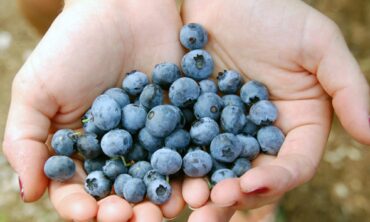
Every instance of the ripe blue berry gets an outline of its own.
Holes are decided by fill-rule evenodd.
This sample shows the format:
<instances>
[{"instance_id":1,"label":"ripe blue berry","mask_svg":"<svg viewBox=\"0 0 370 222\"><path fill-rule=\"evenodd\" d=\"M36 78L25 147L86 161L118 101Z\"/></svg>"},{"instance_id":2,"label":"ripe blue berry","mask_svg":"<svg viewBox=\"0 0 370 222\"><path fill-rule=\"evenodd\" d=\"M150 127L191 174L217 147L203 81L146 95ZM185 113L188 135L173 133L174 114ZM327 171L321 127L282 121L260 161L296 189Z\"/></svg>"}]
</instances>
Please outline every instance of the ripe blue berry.
<instances>
[{"instance_id":1,"label":"ripe blue berry","mask_svg":"<svg viewBox=\"0 0 370 222\"><path fill-rule=\"evenodd\" d=\"M192 79L186 77L182 77L182 78L177 79L171 86L169 90L169 97L172 104L179 107L184 108L189 106L193 104L198 98L200 94L200 89L197 83Z\"/></svg>"},{"instance_id":2,"label":"ripe blue berry","mask_svg":"<svg viewBox=\"0 0 370 222\"><path fill-rule=\"evenodd\" d=\"M142 128L144 129L141 129L138 135L138 140L139 142L146 150L150 152L154 152L160 148L163 147L164 143L163 139L161 138L156 137L150 134L147 128Z\"/></svg>"},{"instance_id":3,"label":"ripe blue berry","mask_svg":"<svg viewBox=\"0 0 370 222\"><path fill-rule=\"evenodd\" d=\"M112 160L107 160L104 166L103 167L103 173L110 179L114 181L118 175L122 174L127 173L128 169L127 168L120 159L110 159Z\"/></svg>"},{"instance_id":4,"label":"ripe blue berry","mask_svg":"<svg viewBox=\"0 0 370 222\"><path fill-rule=\"evenodd\" d=\"M181 77L181 73L179 68L176 64L167 62L156 64L152 72L152 77L153 83L157 84L158 85L164 89L168 89L173 82Z\"/></svg>"},{"instance_id":5,"label":"ripe blue berry","mask_svg":"<svg viewBox=\"0 0 370 222\"><path fill-rule=\"evenodd\" d=\"M96 135L92 133L87 133L83 135L82 135L78 138L76 146L79 153L81 153L84 157L86 159L90 159L95 158L102 154L102 151L99 142Z\"/></svg>"},{"instance_id":6,"label":"ripe blue berry","mask_svg":"<svg viewBox=\"0 0 370 222\"><path fill-rule=\"evenodd\" d=\"M123 192L123 196L128 202L132 203L136 203L140 202L144 199L146 191L146 187L142 179L136 178L131 178L124 184L122 194Z\"/></svg>"},{"instance_id":7,"label":"ripe blue berry","mask_svg":"<svg viewBox=\"0 0 370 222\"><path fill-rule=\"evenodd\" d=\"M269 95L268 96L268 91L265 85L257 81L253 80L248 82L243 85L240 91L240 96L244 103L249 107L255 103L261 100L267 100Z\"/></svg>"},{"instance_id":8,"label":"ripe blue berry","mask_svg":"<svg viewBox=\"0 0 370 222\"><path fill-rule=\"evenodd\" d=\"M251 121L257 125L259 125L263 126L272 124L277 118L278 114L278 111L275 105L271 102L267 100L262 100L252 105L252 106L249 113L250 119Z\"/></svg>"},{"instance_id":9,"label":"ripe blue berry","mask_svg":"<svg viewBox=\"0 0 370 222\"><path fill-rule=\"evenodd\" d=\"M243 174L252 168L252 164L251 163L248 159L244 158L238 158L233 164L232 170L238 178L239 177L243 175Z\"/></svg>"},{"instance_id":10,"label":"ripe blue berry","mask_svg":"<svg viewBox=\"0 0 370 222\"><path fill-rule=\"evenodd\" d=\"M214 172L211 177L211 183L214 185L218 183L223 180L227 179L234 178L236 177L235 173L232 170L228 169L219 169Z\"/></svg>"},{"instance_id":11,"label":"ripe blue berry","mask_svg":"<svg viewBox=\"0 0 370 222\"><path fill-rule=\"evenodd\" d=\"M75 148L77 140L77 135L73 130L67 129L63 129L59 130L54 134L52 138L51 145L57 155L61 155L70 156L75 152Z\"/></svg>"},{"instance_id":12,"label":"ripe blue berry","mask_svg":"<svg viewBox=\"0 0 370 222\"><path fill-rule=\"evenodd\" d=\"M242 153L241 151L240 157L244 157L250 160L251 160L255 159L260 152L260 146L258 142L254 137L241 134L240 133L237 137L243 146Z\"/></svg>"},{"instance_id":13,"label":"ripe blue berry","mask_svg":"<svg viewBox=\"0 0 370 222\"><path fill-rule=\"evenodd\" d=\"M201 49L197 49L191 51L184 55L181 62L181 66L184 73L186 77L188 77L198 81L203 80L208 78L212 75L214 68L214 62L211 56L207 51Z\"/></svg>"},{"instance_id":14,"label":"ripe blue berry","mask_svg":"<svg viewBox=\"0 0 370 222\"><path fill-rule=\"evenodd\" d=\"M245 114L246 112L246 108L243 102L239 96L238 95L228 94L230 95L226 95L222 96L222 101L223 99L224 105L225 107L231 105L229 106L233 105L231 106L236 106L240 107L243 111Z\"/></svg>"},{"instance_id":15,"label":"ripe blue berry","mask_svg":"<svg viewBox=\"0 0 370 222\"><path fill-rule=\"evenodd\" d=\"M149 83L148 77L145 75L147 74L134 70L129 73L128 72L122 83L122 87L128 94L132 96L136 96L140 94L145 86Z\"/></svg>"},{"instance_id":16,"label":"ripe blue berry","mask_svg":"<svg viewBox=\"0 0 370 222\"><path fill-rule=\"evenodd\" d=\"M274 126L267 126L260 129L257 134L257 139L260 145L262 151L268 154L275 155L278 153L284 141L285 137L282 131L278 128Z\"/></svg>"},{"instance_id":17,"label":"ripe blue berry","mask_svg":"<svg viewBox=\"0 0 370 222\"><path fill-rule=\"evenodd\" d=\"M84 187L87 193L88 193L92 196L97 199L101 199L109 195L111 191L112 186L112 182L106 177L105 176L102 171L94 171L89 174L86 176Z\"/></svg>"},{"instance_id":18,"label":"ripe blue berry","mask_svg":"<svg viewBox=\"0 0 370 222\"><path fill-rule=\"evenodd\" d=\"M226 132L236 134L240 133L243 129L245 125L246 121L246 117L241 108L237 106L226 106L223 110L221 114L221 128Z\"/></svg>"},{"instance_id":19,"label":"ripe blue berry","mask_svg":"<svg viewBox=\"0 0 370 222\"><path fill-rule=\"evenodd\" d=\"M122 197L123 197L123 187L124 187L126 182L133 177L127 174L119 174L121 175L117 176L114 182L114 183L113 187L116 194Z\"/></svg>"},{"instance_id":20,"label":"ripe blue berry","mask_svg":"<svg viewBox=\"0 0 370 222\"><path fill-rule=\"evenodd\" d=\"M210 146L210 150L212 157L219 161L230 163L234 161L241 154L243 147L241 143L236 136L230 133L222 133L224 134L220 134L213 139Z\"/></svg>"},{"instance_id":21,"label":"ripe blue berry","mask_svg":"<svg viewBox=\"0 0 370 222\"><path fill-rule=\"evenodd\" d=\"M163 90L158 85L154 84L150 84L146 86L145 87L139 97L140 104L148 110L149 110L156 106L163 104Z\"/></svg>"},{"instance_id":22,"label":"ripe blue berry","mask_svg":"<svg viewBox=\"0 0 370 222\"><path fill-rule=\"evenodd\" d=\"M214 138L220 133L220 130L218 125L217 122L210 118L206 117L202 118L193 124L190 130L190 135L193 142L194 143L198 145L204 146L205 145L209 145Z\"/></svg>"},{"instance_id":23,"label":"ripe blue berry","mask_svg":"<svg viewBox=\"0 0 370 222\"><path fill-rule=\"evenodd\" d=\"M91 109L89 109L84 115L81 119L82 125L83 123L83 128L85 133L92 133L96 134L99 138L104 135L106 131L99 129L95 124L93 120L94 119L92 115Z\"/></svg>"},{"instance_id":24,"label":"ripe blue berry","mask_svg":"<svg viewBox=\"0 0 370 222\"><path fill-rule=\"evenodd\" d=\"M150 201L154 203L159 205L163 204L170 199L172 193L172 189L169 183L168 184L165 180L157 179L159 180L155 180L150 183L149 184L147 188L147 196Z\"/></svg>"},{"instance_id":25,"label":"ripe blue berry","mask_svg":"<svg viewBox=\"0 0 370 222\"><path fill-rule=\"evenodd\" d=\"M180 115L174 108L169 105L159 105L150 110L148 113L145 126L149 133L154 136L157 137L165 137L172 133L177 126L180 120Z\"/></svg>"},{"instance_id":26,"label":"ripe blue berry","mask_svg":"<svg viewBox=\"0 0 370 222\"><path fill-rule=\"evenodd\" d=\"M178 129L165 138L165 146L171 149L175 150L180 153L184 153L182 152L187 148L190 143L190 135L188 131L182 129Z\"/></svg>"},{"instance_id":27,"label":"ripe blue berry","mask_svg":"<svg viewBox=\"0 0 370 222\"><path fill-rule=\"evenodd\" d=\"M91 112L92 112L93 120L94 123L99 129L107 131L116 128L119 124L121 120L121 108L119 104L111 97L107 95L99 95L94 101L92 105Z\"/></svg>"},{"instance_id":28,"label":"ripe blue berry","mask_svg":"<svg viewBox=\"0 0 370 222\"><path fill-rule=\"evenodd\" d=\"M153 169L150 163L146 161L139 161L132 165L129 170L129 174L133 177L143 179L145 175L148 171Z\"/></svg>"},{"instance_id":29,"label":"ripe blue berry","mask_svg":"<svg viewBox=\"0 0 370 222\"><path fill-rule=\"evenodd\" d=\"M134 104L127 104L122 110L122 127L132 134L134 134L139 131L139 130L145 126L145 123L147 114L146 110L142 107Z\"/></svg>"},{"instance_id":30,"label":"ripe blue berry","mask_svg":"<svg viewBox=\"0 0 370 222\"><path fill-rule=\"evenodd\" d=\"M110 157L118 157L124 155L131 149L133 142L131 135L127 131L120 129L110 130L107 134L106 133L103 137L101 141L101 146L104 153L105 154Z\"/></svg>"},{"instance_id":31,"label":"ripe blue berry","mask_svg":"<svg viewBox=\"0 0 370 222\"><path fill-rule=\"evenodd\" d=\"M163 175L159 173L155 170L151 170L147 172L144 177L143 180L147 187L151 182L152 182L159 179L162 180L166 180L166 177Z\"/></svg>"},{"instance_id":32,"label":"ripe blue berry","mask_svg":"<svg viewBox=\"0 0 370 222\"><path fill-rule=\"evenodd\" d=\"M151 164L153 168L154 169L159 173L163 175L169 175L177 173L181 168L182 164L182 159L180 154L175 151L165 147L158 150L154 152L151 158Z\"/></svg>"},{"instance_id":33,"label":"ripe blue berry","mask_svg":"<svg viewBox=\"0 0 370 222\"><path fill-rule=\"evenodd\" d=\"M212 167L212 159L210 155L206 152L201 150L196 150L194 151L189 152L184 156L183 161L183 170L186 175L190 177L202 177L209 173L211 171Z\"/></svg>"},{"instance_id":34,"label":"ripe blue berry","mask_svg":"<svg viewBox=\"0 0 370 222\"><path fill-rule=\"evenodd\" d=\"M65 181L71 178L75 173L76 169L75 164L72 159L66 156L51 156L46 162L44 166L44 172L47 177L52 180L59 181Z\"/></svg>"},{"instance_id":35,"label":"ripe blue berry","mask_svg":"<svg viewBox=\"0 0 370 222\"><path fill-rule=\"evenodd\" d=\"M235 94L239 90L241 86L243 81L241 76L240 73L237 72L233 70L225 70L224 72L220 72L218 75L217 80L218 78L218 86L221 92L225 94Z\"/></svg>"},{"instance_id":36,"label":"ripe blue berry","mask_svg":"<svg viewBox=\"0 0 370 222\"><path fill-rule=\"evenodd\" d=\"M122 108L129 104L130 104L130 99L126 92L123 89L119 88L110 88L104 92L104 94L109 96L115 100L120 106Z\"/></svg>"},{"instance_id":37,"label":"ripe blue berry","mask_svg":"<svg viewBox=\"0 0 370 222\"><path fill-rule=\"evenodd\" d=\"M107 159L105 156L99 156L99 157L92 159L86 159L84 162L84 169L87 174L88 174L94 171L102 171L104 166Z\"/></svg>"},{"instance_id":38,"label":"ripe blue berry","mask_svg":"<svg viewBox=\"0 0 370 222\"><path fill-rule=\"evenodd\" d=\"M208 35L206 30L200 24L194 23L190 23L183 26L180 32L180 41L183 46L187 49L193 50L195 49L199 49L204 47L208 41Z\"/></svg>"},{"instance_id":39,"label":"ripe blue berry","mask_svg":"<svg viewBox=\"0 0 370 222\"><path fill-rule=\"evenodd\" d=\"M218 90L216 85L214 81L209 79L204 79L203 81L202 79L199 83L200 88L200 92L201 94L209 92L209 93L213 93L217 94Z\"/></svg>"},{"instance_id":40,"label":"ripe blue berry","mask_svg":"<svg viewBox=\"0 0 370 222\"><path fill-rule=\"evenodd\" d=\"M217 94L213 93L203 93L205 94L201 94L194 105L194 114L198 120L199 119L204 117L208 117L213 119L217 121L219 118L224 105L223 101Z\"/></svg>"}]
</instances>

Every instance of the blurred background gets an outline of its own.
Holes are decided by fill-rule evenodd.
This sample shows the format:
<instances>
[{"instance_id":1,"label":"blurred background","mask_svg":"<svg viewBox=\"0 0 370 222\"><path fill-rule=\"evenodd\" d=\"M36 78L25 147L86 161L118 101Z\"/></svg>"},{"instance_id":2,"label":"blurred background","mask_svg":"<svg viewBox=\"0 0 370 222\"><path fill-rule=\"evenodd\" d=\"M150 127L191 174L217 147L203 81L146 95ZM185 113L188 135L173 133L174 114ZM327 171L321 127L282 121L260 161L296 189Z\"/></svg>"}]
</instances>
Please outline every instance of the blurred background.
<instances>
[{"instance_id":1,"label":"blurred background","mask_svg":"<svg viewBox=\"0 0 370 222\"><path fill-rule=\"evenodd\" d=\"M336 119L335 120L323 159L316 175L312 181L288 193L282 201L282 209L287 221L309 222L313 221L338 222L370 222L370 149L354 141L344 131ZM32 27L22 16L14 0L0 0L0 143L3 139L3 134L10 98L11 83L15 74L41 38ZM334 20L342 30L351 50L354 54L367 78L370 82L370 0L307 0L305 1ZM2 155L0 155L0 222L9 221L16 222L20 221L25 222L61 221L48 200L46 196L37 202L30 204L24 204L19 198L17 178Z\"/></svg>"}]
</instances>

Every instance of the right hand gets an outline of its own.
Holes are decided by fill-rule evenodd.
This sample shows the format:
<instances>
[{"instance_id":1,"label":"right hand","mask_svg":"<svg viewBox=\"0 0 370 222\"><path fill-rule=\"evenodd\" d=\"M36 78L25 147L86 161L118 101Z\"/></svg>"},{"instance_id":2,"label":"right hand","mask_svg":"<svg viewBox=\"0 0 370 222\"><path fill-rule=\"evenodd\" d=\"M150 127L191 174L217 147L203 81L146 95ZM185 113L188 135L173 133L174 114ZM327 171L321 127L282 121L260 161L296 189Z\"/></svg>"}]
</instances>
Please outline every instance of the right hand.
<instances>
[{"instance_id":1,"label":"right hand","mask_svg":"<svg viewBox=\"0 0 370 222\"><path fill-rule=\"evenodd\" d=\"M32 202L40 198L48 186L51 202L63 219L82 221L96 218L100 221L124 221L128 220L143 221L162 221L163 217L171 218L180 213L184 205L179 184L174 184L174 194L169 202L159 207L149 202L144 202L132 207L123 199L113 195L98 201L84 191L83 184L86 175L77 160L77 173L69 182L61 183L47 180L43 172L43 166L49 155L48 148L45 142L52 132L61 128L69 128L76 129L81 127L80 118L98 95L108 88L120 85L124 74L134 69L150 73L155 64L165 61L179 63L183 52L178 39L178 34L182 24L174 1L163 0L159 2L138 0L130 1L78 0L67 2L65 7L16 76L13 83L11 103L3 145L4 153L9 162L17 173L22 183L22 197L25 202Z\"/></svg>"}]
</instances>

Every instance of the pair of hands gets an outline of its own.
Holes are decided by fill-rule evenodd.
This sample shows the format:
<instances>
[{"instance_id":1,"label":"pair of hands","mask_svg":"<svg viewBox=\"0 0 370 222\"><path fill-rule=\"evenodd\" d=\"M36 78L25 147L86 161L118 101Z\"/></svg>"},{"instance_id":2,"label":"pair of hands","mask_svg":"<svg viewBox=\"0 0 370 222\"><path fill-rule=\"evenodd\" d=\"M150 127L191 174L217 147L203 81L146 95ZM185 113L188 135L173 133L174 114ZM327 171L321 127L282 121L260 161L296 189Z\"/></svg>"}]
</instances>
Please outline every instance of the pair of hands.
<instances>
[{"instance_id":1,"label":"pair of hands","mask_svg":"<svg viewBox=\"0 0 370 222\"><path fill-rule=\"evenodd\" d=\"M186 204L195 209L188 221L228 221L236 210L255 208L276 201L286 192L312 178L319 163L330 130L333 107L345 129L360 142L370 145L369 106L369 87L358 65L348 49L339 30L333 22L301 1L293 0L274 1L270 0L235 0L231 1L213 0L184 0L180 17L174 0L145 1L141 0L120 1L116 0L72 0L67 2L64 9L14 79L11 104L4 141L4 153L22 182L23 201L34 202L48 189L51 201L60 215L69 220L84 221L96 218L100 221L162 221L162 217L171 218L176 217ZM238 179L232 179L221 182L210 192L204 179L188 179L173 182L174 193L169 202L159 207L147 202L132 206L116 195L97 201L86 193L83 188L85 174L79 162L76 176L66 183L60 183L48 180L43 173L43 166L50 153L45 142L53 131L60 128L77 128L81 126L80 117L89 107L93 100L106 89L121 84L124 73L137 69L149 74L155 64L165 61L179 63L184 52L179 42L179 31L182 25L191 22L203 24L211 37L206 47L214 59L217 71L225 69L234 69L243 73L245 79L255 79L266 84L279 111L279 118L276 123L287 135L278 157L262 155L253 162L254 168Z\"/></svg>"}]
</instances>

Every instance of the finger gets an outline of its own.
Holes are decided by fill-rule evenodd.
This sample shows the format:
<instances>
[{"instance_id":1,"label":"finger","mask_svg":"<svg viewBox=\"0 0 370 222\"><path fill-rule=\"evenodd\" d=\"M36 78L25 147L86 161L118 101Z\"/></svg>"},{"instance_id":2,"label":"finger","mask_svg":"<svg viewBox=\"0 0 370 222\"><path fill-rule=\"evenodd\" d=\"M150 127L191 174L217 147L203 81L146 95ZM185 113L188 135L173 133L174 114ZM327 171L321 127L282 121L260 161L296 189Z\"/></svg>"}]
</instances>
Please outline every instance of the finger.
<instances>
[{"instance_id":1,"label":"finger","mask_svg":"<svg viewBox=\"0 0 370 222\"><path fill-rule=\"evenodd\" d=\"M172 193L170 198L167 202L160 206L161 209L164 217L167 218L172 219L176 217L176 216L180 214L185 205L184 199L182 197L181 183L180 181L176 181L171 183L172 191Z\"/></svg>"},{"instance_id":2,"label":"finger","mask_svg":"<svg viewBox=\"0 0 370 222\"><path fill-rule=\"evenodd\" d=\"M209 198L210 192L208 185L204 178L185 178L183 182L182 191L182 195L186 203L192 208L198 208L206 204Z\"/></svg>"},{"instance_id":3,"label":"finger","mask_svg":"<svg viewBox=\"0 0 370 222\"><path fill-rule=\"evenodd\" d=\"M154 222L162 222L163 218L160 208L151 202L145 201L134 206L133 208L134 214L131 220L129 221L134 222L145 222L149 221Z\"/></svg>"},{"instance_id":4,"label":"finger","mask_svg":"<svg viewBox=\"0 0 370 222\"><path fill-rule=\"evenodd\" d=\"M127 201L116 195L111 195L98 202L99 208L97 216L97 221L105 222L123 222L127 221L132 217L133 213L132 207L131 206Z\"/></svg>"},{"instance_id":5,"label":"finger","mask_svg":"<svg viewBox=\"0 0 370 222\"><path fill-rule=\"evenodd\" d=\"M363 143L370 144L370 136L369 103L370 99L369 94L369 86L355 59L349 50L339 29L334 23L325 18L321 18L320 21L323 25L319 26L313 23L309 23L307 30L308 35L313 35L305 37L308 41L303 43L305 46L305 56L313 59L309 59L306 64L312 73L316 73L319 81L325 90L332 98L332 104L339 119L344 127L354 138ZM320 41L318 41L316 33L321 33ZM321 27L321 31L317 30Z\"/></svg>"},{"instance_id":6,"label":"finger","mask_svg":"<svg viewBox=\"0 0 370 222\"><path fill-rule=\"evenodd\" d=\"M43 172L43 166L48 156L47 148L45 144L50 126L49 117L54 115L57 109L51 98L42 90L44 86L28 77L33 72L26 65L16 77L13 83L11 103L4 137L3 148L4 154L18 175L23 188L23 200L27 202L36 200L41 197L47 187L48 181Z\"/></svg>"},{"instance_id":7,"label":"finger","mask_svg":"<svg viewBox=\"0 0 370 222\"><path fill-rule=\"evenodd\" d=\"M98 206L97 201L84 190L83 183L84 179L86 175L84 171L80 162L75 161L76 165L76 173L70 180L63 182L51 181L49 188L49 196L52 203L56 210L63 219L77 221L86 221L94 219L96 217L98 210Z\"/></svg>"},{"instance_id":8,"label":"finger","mask_svg":"<svg viewBox=\"0 0 370 222\"><path fill-rule=\"evenodd\" d=\"M204 206L192 212L190 216L188 221L191 222L201 222L205 221L212 222L225 222L229 221L232 216L235 212L235 209L227 207L228 208L219 207L211 203L209 203Z\"/></svg>"}]
</instances>

